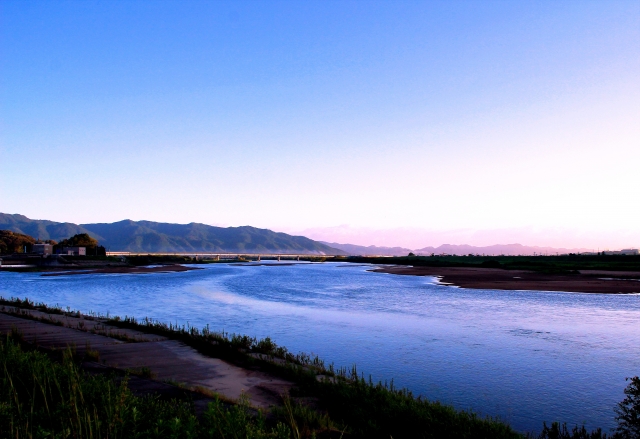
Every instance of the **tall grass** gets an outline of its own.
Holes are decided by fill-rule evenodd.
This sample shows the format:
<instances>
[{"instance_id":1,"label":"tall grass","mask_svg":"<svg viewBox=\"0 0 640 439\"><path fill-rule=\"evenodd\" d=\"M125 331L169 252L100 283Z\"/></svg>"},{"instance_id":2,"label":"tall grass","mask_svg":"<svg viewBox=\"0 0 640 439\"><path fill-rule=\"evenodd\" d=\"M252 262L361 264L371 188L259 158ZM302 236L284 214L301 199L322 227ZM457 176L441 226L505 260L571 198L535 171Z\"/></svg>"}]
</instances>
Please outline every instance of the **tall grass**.
<instances>
[{"instance_id":1,"label":"tall grass","mask_svg":"<svg viewBox=\"0 0 640 439\"><path fill-rule=\"evenodd\" d=\"M360 376L354 366L347 379L319 380L303 382L297 389L296 396L315 396L318 400L320 408L326 412L334 422L347 427L351 437L368 438L521 438L524 437L512 429L508 425L497 420L481 417L471 412L459 411L450 406L416 397L407 389L395 389L392 384L375 383Z\"/></svg>"},{"instance_id":2,"label":"tall grass","mask_svg":"<svg viewBox=\"0 0 640 439\"><path fill-rule=\"evenodd\" d=\"M43 353L23 351L18 344L7 338L0 342L0 437L7 438L233 438L253 439L272 438L284 439L290 437L289 428L281 422L274 427L268 427L263 416L250 416L246 404L226 409L219 400L215 400L199 420L195 415L192 405L187 402L176 400L164 401L155 396L137 397L128 389L126 379L117 382L106 377L86 375L73 361L70 353L65 355L61 363L54 362Z\"/></svg>"}]
</instances>

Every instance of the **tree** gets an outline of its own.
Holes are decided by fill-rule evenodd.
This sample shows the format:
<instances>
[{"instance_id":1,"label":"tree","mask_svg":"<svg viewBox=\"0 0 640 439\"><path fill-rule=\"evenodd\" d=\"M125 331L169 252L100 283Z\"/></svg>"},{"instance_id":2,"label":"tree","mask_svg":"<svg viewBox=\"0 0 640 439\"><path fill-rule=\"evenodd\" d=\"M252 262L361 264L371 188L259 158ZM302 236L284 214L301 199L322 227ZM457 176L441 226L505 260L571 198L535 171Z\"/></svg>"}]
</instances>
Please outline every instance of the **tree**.
<instances>
[{"instance_id":1,"label":"tree","mask_svg":"<svg viewBox=\"0 0 640 439\"><path fill-rule=\"evenodd\" d=\"M98 241L85 233L81 234L77 234L69 238L65 239L61 241L54 247L54 251L57 252L61 250L65 247L85 247L87 251L87 255L96 255L105 256L105 248L98 245Z\"/></svg>"},{"instance_id":2,"label":"tree","mask_svg":"<svg viewBox=\"0 0 640 439\"><path fill-rule=\"evenodd\" d=\"M22 253L26 245L27 251L31 251L32 246L36 241L33 237L7 230L0 230L0 254L8 254L17 252Z\"/></svg>"},{"instance_id":3,"label":"tree","mask_svg":"<svg viewBox=\"0 0 640 439\"><path fill-rule=\"evenodd\" d=\"M631 381L624 391L626 398L619 403L616 409L616 419L618 423L618 427L616 431L618 437L625 439L640 439L640 378L637 376L626 379Z\"/></svg>"},{"instance_id":4,"label":"tree","mask_svg":"<svg viewBox=\"0 0 640 439\"><path fill-rule=\"evenodd\" d=\"M81 247L94 248L98 246L98 241L93 238L85 233L77 234L67 239L62 240L58 244L59 247Z\"/></svg>"}]
</instances>

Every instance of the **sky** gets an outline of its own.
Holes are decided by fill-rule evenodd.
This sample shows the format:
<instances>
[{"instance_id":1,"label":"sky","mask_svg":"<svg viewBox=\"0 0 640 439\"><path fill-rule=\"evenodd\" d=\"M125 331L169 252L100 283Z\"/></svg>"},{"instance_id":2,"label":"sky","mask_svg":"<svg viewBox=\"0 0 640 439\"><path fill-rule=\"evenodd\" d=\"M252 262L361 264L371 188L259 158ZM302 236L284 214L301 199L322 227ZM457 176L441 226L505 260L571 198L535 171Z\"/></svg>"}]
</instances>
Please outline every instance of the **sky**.
<instances>
[{"instance_id":1,"label":"sky","mask_svg":"<svg viewBox=\"0 0 640 439\"><path fill-rule=\"evenodd\" d=\"M125 219L232 226L250 225L332 241L416 248L443 243L481 245L519 243L527 245L613 249L640 246L640 2L634 1L131 1L4 1L0 2L0 212L23 214L31 218L79 223L110 222Z\"/></svg>"}]
</instances>

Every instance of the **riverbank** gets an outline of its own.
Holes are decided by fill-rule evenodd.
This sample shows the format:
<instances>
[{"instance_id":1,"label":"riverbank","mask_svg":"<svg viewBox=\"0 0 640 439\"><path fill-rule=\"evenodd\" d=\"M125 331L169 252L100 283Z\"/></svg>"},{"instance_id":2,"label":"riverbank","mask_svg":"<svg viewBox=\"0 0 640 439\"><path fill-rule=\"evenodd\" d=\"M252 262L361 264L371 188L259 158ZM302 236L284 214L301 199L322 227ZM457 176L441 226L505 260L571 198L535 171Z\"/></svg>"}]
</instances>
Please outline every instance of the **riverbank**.
<instances>
[{"instance_id":1,"label":"riverbank","mask_svg":"<svg viewBox=\"0 0 640 439\"><path fill-rule=\"evenodd\" d=\"M547 274L524 270L508 270L497 268L409 266L399 265L390 265L373 269L370 271L398 275L425 276L437 276L442 284L473 289L514 290L576 292L611 294L627 294L640 293L640 272L619 272L592 270L587 270L573 274Z\"/></svg>"},{"instance_id":2,"label":"riverbank","mask_svg":"<svg viewBox=\"0 0 640 439\"><path fill-rule=\"evenodd\" d=\"M147 383L147 393L162 391L169 382L178 383L185 389L198 389L220 395L227 400L238 401L243 394L247 395L255 407L264 409L279 403L279 395L286 392L292 384L260 372L235 366L225 361L200 355L196 350L168 337L115 326L108 323L109 319L86 316L76 313L56 313L5 305L0 312L0 333L8 334L18 332L22 340L46 351L64 350L67 346L73 346L76 355L89 360L84 366L95 372L100 367L121 372L146 370L154 379Z\"/></svg>"},{"instance_id":3,"label":"riverbank","mask_svg":"<svg viewBox=\"0 0 640 439\"><path fill-rule=\"evenodd\" d=\"M356 370L336 370L309 356L292 354L268 340L257 340L244 336L217 334L193 328L175 327L147 320L142 322L126 319L90 316L22 301L4 301L0 312L0 332L18 339L30 349L40 350L55 356L69 347L84 369L92 374L110 371L140 375L135 385L142 394L153 395L163 390L171 394L170 386L201 394L194 402L200 405L199 413L207 413L212 399L262 410L274 424L285 424L292 433L283 437L304 438L389 438L407 438L425 435L435 438L523 438L506 424L415 397L408 391L366 381ZM246 437L273 437L267 435Z\"/></svg>"},{"instance_id":4,"label":"riverbank","mask_svg":"<svg viewBox=\"0 0 640 439\"><path fill-rule=\"evenodd\" d=\"M39 371L24 371L25 367L2 367L7 348L14 357L20 356L9 343L17 342L27 351L41 351L68 369L70 357L81 368L80 372L71 371L75 389L94 382L95 376L112 381L121 394L131 400L117 422L143 415L152 425L163 416L153 411L162 406L162 413L181 414L174 419L189 420L190 437L233 437L243 429L258 427L269 434L242 434L247 438L396 438L558 438L607 438L599 429L589 434L583 427L563 435L561 425L545 428L540 436L516 432L503 422L414 397L409 391L365 380L355 368L338 370L304 354L294 355L268 339L258 340L244 336L214 333L207 328L179 327L149 320L87 315L57 307L51 308L24 300L7 300L0 298L0 334L5 335L0 340L0 386L13 386L12 379L20 375L20 386L27 380L40 380ZM0 399L0 418L21 407L42 406L42 400L30 402L28 392L33 386L26 385L19 395L20 404L14 408L15 398ZM201 429L204 424L209 425L213 411L223 418L215 421L228 425L237 414L239 421L224 435L212 435ZM90 410L92 415L111 412L109 400ZM144 413L125 411L137 407L144 408L148 400L155 409ZM173 437L182 437L186 425L174 425ZM30 357L22 362L28 366L46 359ZM24 425L34 427L41 418L31 416ZM47 408L43 418L59 419ZM103 419L94 419L96 425L108 425ZM135 422L126 428L138 428L141 424ZM50 408L57 401L48 401ZM48 369L60 367L48 364Z\"/></svg>"}]
</instances>

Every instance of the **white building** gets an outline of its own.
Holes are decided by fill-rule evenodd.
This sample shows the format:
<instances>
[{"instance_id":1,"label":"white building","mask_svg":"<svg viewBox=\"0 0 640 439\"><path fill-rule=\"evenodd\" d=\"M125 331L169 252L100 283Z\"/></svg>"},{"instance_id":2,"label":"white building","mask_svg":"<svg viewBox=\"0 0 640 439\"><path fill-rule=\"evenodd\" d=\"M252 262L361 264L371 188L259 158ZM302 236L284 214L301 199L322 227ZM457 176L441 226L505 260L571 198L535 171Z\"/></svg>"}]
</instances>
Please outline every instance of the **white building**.
<instances>
[{"instance_id":1,"label":"white building","mask_svg":"<svg viewBox=\"0 0 640 439\"><path fill-rule=\"evenodd\" d=\"M61 253L61 254L65 255L74 256L86 256L86 247L63 247Z\"/></svg>"}]
</instances>

